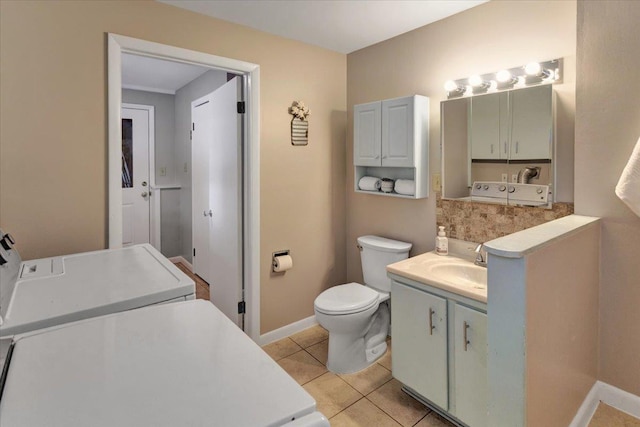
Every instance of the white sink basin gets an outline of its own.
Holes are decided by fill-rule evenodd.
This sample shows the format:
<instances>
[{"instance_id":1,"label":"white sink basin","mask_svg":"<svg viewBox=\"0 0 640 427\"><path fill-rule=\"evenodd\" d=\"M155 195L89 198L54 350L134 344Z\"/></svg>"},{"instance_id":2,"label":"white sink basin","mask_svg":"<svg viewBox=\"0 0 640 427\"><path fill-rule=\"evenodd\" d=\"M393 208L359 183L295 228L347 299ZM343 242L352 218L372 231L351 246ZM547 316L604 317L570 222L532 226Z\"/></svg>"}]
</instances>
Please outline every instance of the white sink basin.
<instances>
[{"instance_id":1,"label":"white sink basin","mask_svg":"<svg viewBox=\"0 0 640 427\"><path fill-rule=\"evenodd\" d=\"M475 299L482 302L486 302L487 294L487 269L476 265L470 261L452 256L440 256L433 253L427 253L387 266L388 271L417 281Z\"/></svg>"},{"instance_id":2,"label":"white sink basin","mask_svg":"<svg viewBox=\"0 0 640 427\"><path fill-rule=\"evenodd\" d=\"M457 283L462 286L471 286L477 289L486 289L487 283L487 272L486 268L480 267L463 260L459 260L462 262L452 262L434 263L428 267L427 271L433 275L434 280L440 279L440 280Z\"/></svg>"}]
</instances>

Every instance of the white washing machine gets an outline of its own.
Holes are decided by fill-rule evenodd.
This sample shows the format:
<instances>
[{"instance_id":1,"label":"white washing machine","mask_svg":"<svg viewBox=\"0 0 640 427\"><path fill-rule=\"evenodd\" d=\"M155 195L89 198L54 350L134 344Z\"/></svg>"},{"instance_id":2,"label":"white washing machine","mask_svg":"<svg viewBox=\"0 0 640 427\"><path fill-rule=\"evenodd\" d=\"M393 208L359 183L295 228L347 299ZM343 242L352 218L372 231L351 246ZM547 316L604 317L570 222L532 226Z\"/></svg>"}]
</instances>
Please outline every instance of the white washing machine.
<instances>
[{"instance_id":1,"label":"white washing machine","mask_svg":"<svg viewBox=\"0 0 640 427\"><path fill-rule=\"evenodd\" d=\"M197 300L165 305L158 305L81 321L41 331L36 331L15 337L3 370L0 399L0 425L4 427L45 425L50 426L251 426L330 426L325 417L317 411L314 399L275 362L220 311L208 301Z\"/></svg>"},{"instance_id":2,"label":"white washing machine","mask_svg":"<svg viewBox=\"0 0 640 427\"><path fill-rule=\"evenodd\" d=\"M195 283L153 247L147 244L118 249L96 251L21 262L20 256L13 246L13 239L0 231L0 338L88 318L129 310L160 303L189 300L195 298Z\"/></svg>"}]
</instances>

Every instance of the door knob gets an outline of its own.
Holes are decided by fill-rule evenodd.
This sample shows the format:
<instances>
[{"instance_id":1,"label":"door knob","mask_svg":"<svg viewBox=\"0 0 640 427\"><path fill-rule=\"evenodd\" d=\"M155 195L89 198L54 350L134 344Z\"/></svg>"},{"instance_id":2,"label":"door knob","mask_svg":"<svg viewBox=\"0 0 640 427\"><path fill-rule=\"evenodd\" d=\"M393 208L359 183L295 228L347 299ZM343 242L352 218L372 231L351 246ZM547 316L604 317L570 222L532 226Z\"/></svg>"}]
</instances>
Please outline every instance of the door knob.
<instances>
[{"instance_id":1,"label":"door knob","mask_svg":"<svg viewBox=\"0 0 640 427\"><path fill-rule=\"evenodd\" d=\"M143 198L147 197L148 195L149 194L145 191L146 192L142 192L141 195Z\"/></svg>"},{"instance_id":2,"label":"door knob","mask_svg":"<svg viewBox=\"0 0 640 427\"><path fill-rule=\"evenodd\" d=\"M142 186L146 187L147 186L147 182L145 181L143 181L142 184Z\"/></svg>"}]
</instances>

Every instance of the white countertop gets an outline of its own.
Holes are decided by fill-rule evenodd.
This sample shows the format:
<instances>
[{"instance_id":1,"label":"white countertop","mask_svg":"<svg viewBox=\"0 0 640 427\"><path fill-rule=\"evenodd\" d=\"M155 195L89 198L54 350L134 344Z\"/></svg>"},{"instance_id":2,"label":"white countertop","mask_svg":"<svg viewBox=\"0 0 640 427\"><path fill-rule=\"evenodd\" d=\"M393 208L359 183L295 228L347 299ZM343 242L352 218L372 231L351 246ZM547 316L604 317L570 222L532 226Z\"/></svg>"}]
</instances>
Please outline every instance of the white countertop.
<instances>
[{"instance_id":1,"label":"white countertop","mask_svg":"<svg viewBox=\"0 0 640 427\"><path fill-rule=\"evenodd\" d=\"M589 226L599 221L599 218L579 215L570 215L565 217L552 221L487 242L484 245L485 250L490 254L508 258L521 258L530 253L543 247L560 238L566 237L585 227Z\"/></svg>"}]
</instances>

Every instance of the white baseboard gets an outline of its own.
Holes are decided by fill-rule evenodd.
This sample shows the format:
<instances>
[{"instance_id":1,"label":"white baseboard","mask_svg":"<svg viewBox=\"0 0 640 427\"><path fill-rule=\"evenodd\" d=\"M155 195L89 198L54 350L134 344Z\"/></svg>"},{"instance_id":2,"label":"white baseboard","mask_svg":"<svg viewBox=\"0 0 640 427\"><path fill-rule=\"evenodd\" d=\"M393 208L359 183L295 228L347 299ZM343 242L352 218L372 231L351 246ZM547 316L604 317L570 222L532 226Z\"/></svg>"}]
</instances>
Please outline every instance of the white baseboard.
<instances>
[{"instance_id":1,"label":"white baseboard","mask_svg":"<svg viewBox=\"0 0 640 427\"><path fill-rule=\"evenodd\" d=\"M187 261L184 257L180 256L176 256L176 257L167 258L173 263L178 263L178 262L182 263L185 266L192 272L193 272L193 267L191 263Z\"/></svg>"},{"instance_id":2,"label":"white baseboard","mask_svg":"<svg viewBox=\"0 0 640 427\"><path fill-rule=\"evenodd\" d=\"M290 324L275 330L269 332L260 336L258 344L261 346L277 341L299 332L316 325L317 323L315 316L312 316Z\"/></svg>"},{"instance_id":3,"label":"white baseboard","mask_svg":"<svg viewBox=\"0 0 640 427\"><path fill-rule=\"evenodd\" d=\"M569 427L587 427L600 402L602 402L619 410L640 419L640 397L600 381L596 381L575 416Z\"/></svg>"}]
</instances>

